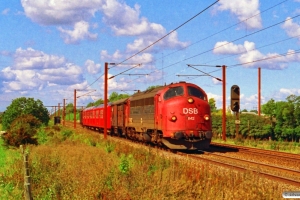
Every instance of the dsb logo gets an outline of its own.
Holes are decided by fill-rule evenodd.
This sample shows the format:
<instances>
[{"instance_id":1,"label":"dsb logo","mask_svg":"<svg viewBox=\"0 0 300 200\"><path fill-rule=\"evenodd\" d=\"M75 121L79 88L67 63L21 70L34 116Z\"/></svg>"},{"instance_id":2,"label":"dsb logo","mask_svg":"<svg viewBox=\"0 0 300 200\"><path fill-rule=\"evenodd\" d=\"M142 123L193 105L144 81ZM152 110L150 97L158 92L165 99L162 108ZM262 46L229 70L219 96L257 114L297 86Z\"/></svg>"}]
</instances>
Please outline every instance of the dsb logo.
<instances>
[{"instance_id":1,"label":"dsb logo","mask_svg":"<svg viewBox=\"0 0 300 200\"><path fill-rule=\"evenodd\" d=\"M183 108L183 114L198 114L198 109L196 108Z\"/></svg>"}]
</instances>

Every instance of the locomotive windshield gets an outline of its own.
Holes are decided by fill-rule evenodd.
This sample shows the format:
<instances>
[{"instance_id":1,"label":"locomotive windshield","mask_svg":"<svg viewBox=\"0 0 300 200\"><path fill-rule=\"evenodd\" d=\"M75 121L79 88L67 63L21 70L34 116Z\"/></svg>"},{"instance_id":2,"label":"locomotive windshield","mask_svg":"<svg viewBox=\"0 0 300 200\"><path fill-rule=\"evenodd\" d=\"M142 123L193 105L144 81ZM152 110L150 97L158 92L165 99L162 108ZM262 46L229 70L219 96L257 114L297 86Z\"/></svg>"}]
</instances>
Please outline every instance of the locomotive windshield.
<instances>
[{"instance_id":1,"label":"locomotive windshield","mask_svg":"<svg viewBox=\"0 0 300 200\"><path fill-rule=\"evenodd\" d=\"M184 90L182 86L177 86L179 87L173 87L171 88L167 91L166 92L164 95L164 100L166 100L172 98L176 96L182 96L184 94Z\"/></svg>"},{"instance_id":2,"label":"locomotive windshield","mask_svg":"<svg viewBox=\"0 0 300 200\"><path fill-rule=\"evenodd\" d=\"M203 92L197 88L189 86L188 87L188 95L197 97L201 99L206 100L205 96Z\"/></svg>"}]
</instances>

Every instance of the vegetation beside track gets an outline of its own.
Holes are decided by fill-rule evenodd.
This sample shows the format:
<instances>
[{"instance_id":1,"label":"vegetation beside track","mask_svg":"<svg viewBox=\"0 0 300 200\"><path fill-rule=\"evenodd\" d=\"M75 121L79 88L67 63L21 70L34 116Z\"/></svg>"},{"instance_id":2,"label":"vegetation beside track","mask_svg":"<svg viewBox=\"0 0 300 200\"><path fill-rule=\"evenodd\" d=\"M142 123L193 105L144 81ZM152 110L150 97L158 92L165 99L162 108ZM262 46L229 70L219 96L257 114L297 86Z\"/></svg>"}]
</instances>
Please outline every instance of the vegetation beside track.
<instances>
[{"instance_id":1,"label":"vegetation beside track","mask_svg":"<svg viewBox=\"0 0 300 200\"><path fill-rule=\"evenodd\" d=\"M115 141L111 138L104 140L98 133L80 129L68 129L58 125L54 125L38 130L38 137L39 145L28 146L32 191L33 199L153 199L238 199L242 198L251 199L280 199L283 191L291 191L296 189L291 186L283 185L269 181L249 172L243 173L204 163L197 163L185 157L159 156L156 149L137 148ZM0 167L0 193L4 199L23 199L23 169L22 156L19 150L14 148L6 149L1 145L0 149L2 167Z\"/></svg>"},{"instance_id":2,"label":"vegetation beside track","mask_svg":"<svg viewBox=\"0 0 300 200\"><path fill-rule=\"evenodd\" d=\"M300 154L300 143L298 142L291 142L279 141L265 140L245 139L241 138L235 139L227 138L226 141L221 140L223 139L217 138L213 138L212 142L220 143L236 145L251 147L268 150L273 150L291 153L298 154Z\"/></svg>"}]
</instances>

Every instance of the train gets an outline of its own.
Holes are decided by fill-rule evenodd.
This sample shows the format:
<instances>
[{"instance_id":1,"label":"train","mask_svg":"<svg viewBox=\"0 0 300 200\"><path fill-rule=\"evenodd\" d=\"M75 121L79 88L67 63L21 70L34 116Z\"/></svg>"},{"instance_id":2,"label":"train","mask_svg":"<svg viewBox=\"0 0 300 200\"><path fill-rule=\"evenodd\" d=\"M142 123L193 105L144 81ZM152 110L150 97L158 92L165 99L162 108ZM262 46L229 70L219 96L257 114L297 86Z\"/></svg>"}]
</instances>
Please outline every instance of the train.
<instances>
[{"instance_id":1,"label":"train","mask_svg":"<svg viewBox=\"0 0 300 200\"><path fill-rule=\"evenodd\" d=\"M212 138L212 130L211 111L206 92L198 86L192 83L183 82L179 82L157 87L143 92L139 91L127 98L108 103L107 108L106 116L104 116L104 105L89 107L81 110L80 119L81 126L100 131L104 131L104 117L107 117L106 124L108 133L112 136L117 136L165 147L172 150L201 150L208 149Z\"/></svg>"}]
</instances>

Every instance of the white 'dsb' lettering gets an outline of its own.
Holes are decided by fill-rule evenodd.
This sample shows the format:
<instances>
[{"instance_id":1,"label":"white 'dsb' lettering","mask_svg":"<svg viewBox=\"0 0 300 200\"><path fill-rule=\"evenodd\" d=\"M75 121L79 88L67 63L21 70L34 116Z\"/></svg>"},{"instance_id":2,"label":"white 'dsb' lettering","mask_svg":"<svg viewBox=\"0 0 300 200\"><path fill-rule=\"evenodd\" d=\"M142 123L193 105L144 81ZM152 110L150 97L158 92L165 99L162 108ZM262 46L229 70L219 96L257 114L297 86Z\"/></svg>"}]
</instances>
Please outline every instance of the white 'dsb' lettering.
<instances>
[{"instance_id":1,"label":"white 'dsb' lettering","mask_svg":"<svg viewBox=\"0 0 300 200\"><path fill-rule=\"evenodd\" d=\"M198 114L198 109L196 108L183 108L183 114Z\"/></svg>"}]
</instances>

